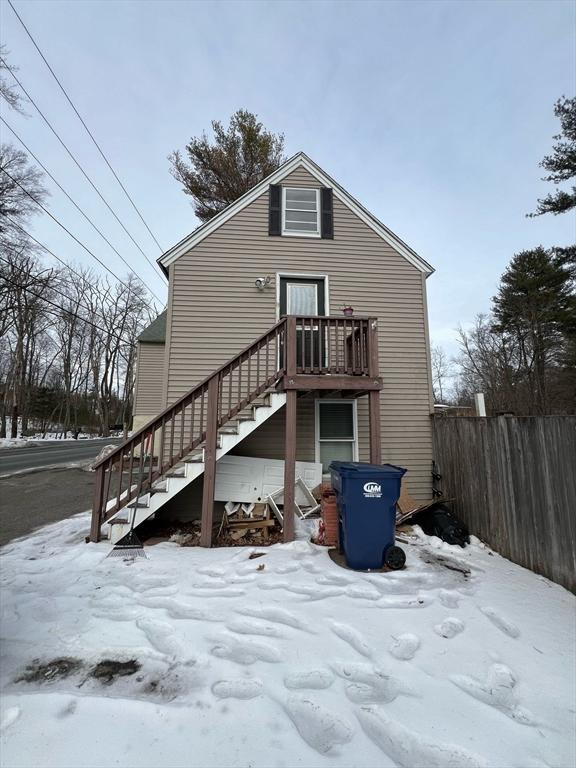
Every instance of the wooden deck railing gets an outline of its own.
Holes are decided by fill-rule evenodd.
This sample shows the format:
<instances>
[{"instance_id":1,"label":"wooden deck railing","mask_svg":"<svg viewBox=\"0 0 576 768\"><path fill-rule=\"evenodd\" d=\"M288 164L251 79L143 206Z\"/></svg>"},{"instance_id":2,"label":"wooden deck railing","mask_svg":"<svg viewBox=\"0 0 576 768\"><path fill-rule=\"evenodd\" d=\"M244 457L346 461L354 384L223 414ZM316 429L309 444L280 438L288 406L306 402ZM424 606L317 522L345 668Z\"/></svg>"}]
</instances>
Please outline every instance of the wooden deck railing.
<instances>
[{"instance_id":1,"label":"wooden deck railing","mask_svg":"<svg viewBox=\"0 0 576 768\"><path fill-rule=\"evenodd\" d=\"M232 359L220 367L134 434L95 466L96 478L90 538L95 542L99 539L101 526L128 503L151 490L154 482L200 445L204 448L205 473L214 473L218 429L286 375L334 375L360 377L378 376L375 318L345 318L289 316L282 319ZM203 521L211 516L211 500L204 493L203 508Z\"/></svg>"}]
</instances>

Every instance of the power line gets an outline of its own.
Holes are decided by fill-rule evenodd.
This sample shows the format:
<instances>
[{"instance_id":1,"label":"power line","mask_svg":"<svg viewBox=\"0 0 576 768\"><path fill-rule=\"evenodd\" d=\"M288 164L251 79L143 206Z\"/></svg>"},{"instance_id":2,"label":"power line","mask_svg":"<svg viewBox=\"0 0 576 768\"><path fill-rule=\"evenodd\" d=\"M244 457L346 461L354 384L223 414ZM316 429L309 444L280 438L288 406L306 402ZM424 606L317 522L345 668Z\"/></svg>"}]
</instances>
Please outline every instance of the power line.
<instances>
[{"instance_id":1,"label":"power line","mask_svg":"<svg viewBox=\"0 0 576 768\"><path fill-rule=\"evenodd\" d=\"M43 244L34 237L11 217L7 216L8 220L29 238L32 240L40 247L52 256L71 271L74 274L81 279L84 279L84 277L65 261L58 256Z\"/></svg>"},{"instance_id":2,"label":"power line","mask_svg":"<svg viewBox=\"0 0 576 768\"><path fill-rule=\"evenodd\" d=\"M1 279L10 283L10 284L27 292L44 302L58 309L58 314L52 310L46 310L52 314L57 316L62 312L66 313L75 318L121 342L130 346L133 342L123 338L81 316L71 310L66 309L51 301L41 294L31 289L30 287L17 282L6 275L2 275ZM1 257L2 261L7 261Z\"/></svg>"},{"instance_id":3,"label":"power line","mask_svg":"<svg viewBox=\"0 0 576 768\"><path fill-rule=\"evenodd\" d=\"M93 228L125 264L133 271L133 267L129 265L121 254L76 202L50 172L5 119L0 114L0 119L12 133L29 154L44 171L48 177L52 180L61 191Z\"/></svg>"},{"instance_id":4,"label":"power line","mask_svg":"<svg viewBox=\"0 0 576 768\"><path fill-rule=\"evenodd\" d=\"M5 174L27 195L56 223L76 242L122 284L125 282L120 278L98 257L86 246L64 225L33 195L20 184L5 168L1 168L0 170ZM162 304L162 301L151 289L147 287L140 278L138 278L151 294ZM129 269L133 271L133 268L121 257L123 261Z\"/></svg>"},{"instance_id":5,"label":"power line","mask_svg":"<svg viewBox=\"0 0 576 768\"><path fill-rule=\"evenodd\" d=\"M125 226L108 202L80 164L71 151L45 116L29 93L15 74L13 70L4 59L0 55L0 60L40 115L75 164L109 210L136 247L149 264L154 267L154 263L150 260Z\"/></svg>"},{"instance_id":6,"label":"power line","mask_svg":"<svg viewBox=\"0 0 576 768\"><path fill-rule=\"evenodd\" d=\"M163 250L138 208L98 143L82 117L56 74L49 63L26 25L15 8L11 0L7 1L36 49L63 93L68 102L107 165L126 196L159 249L162 254Z\"/></svg>"},{"instance_id":7,"label":"power line","mask_svg":"<svg viewBox=\"0 0 576 768\"><path fill-rule=\"evenodd\" d=\"M22 231L42 248L56 259L71 272L77 276L80 280L85 281L86 277L75 271L72 267L41 243L20 227ZM78 306L82 308L104 322L106 322L106 318L103 316L98 314L93 308L79 302L78 301ZM71 300L70 296L64 293L53 286L50 286L52 290L60 295L64 298ZM11 263L0 255L0 259L11 266ZM130 296L131 286L123 284L128 290L128 296Z\"/></svg>"}]
</instances>

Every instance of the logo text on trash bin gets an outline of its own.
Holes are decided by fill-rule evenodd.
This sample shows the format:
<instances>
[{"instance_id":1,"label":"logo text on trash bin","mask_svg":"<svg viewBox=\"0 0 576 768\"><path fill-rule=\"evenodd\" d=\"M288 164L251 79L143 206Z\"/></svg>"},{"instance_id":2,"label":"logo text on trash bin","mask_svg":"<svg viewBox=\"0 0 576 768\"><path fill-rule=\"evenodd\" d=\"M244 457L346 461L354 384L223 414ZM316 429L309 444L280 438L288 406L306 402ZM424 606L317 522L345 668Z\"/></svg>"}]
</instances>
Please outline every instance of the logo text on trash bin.
<instances>
[{"instance_id":1,"label":"logo text on trash bin","mask_svg":"<svg viewBox=\"0 0 576 768\"><path fill-rule=\"evenodd\" d=\"M363 489L365 498L380 498L382 494L381 487L377 482L372 481L364 484Z\"/></svg>"}]
</instances>

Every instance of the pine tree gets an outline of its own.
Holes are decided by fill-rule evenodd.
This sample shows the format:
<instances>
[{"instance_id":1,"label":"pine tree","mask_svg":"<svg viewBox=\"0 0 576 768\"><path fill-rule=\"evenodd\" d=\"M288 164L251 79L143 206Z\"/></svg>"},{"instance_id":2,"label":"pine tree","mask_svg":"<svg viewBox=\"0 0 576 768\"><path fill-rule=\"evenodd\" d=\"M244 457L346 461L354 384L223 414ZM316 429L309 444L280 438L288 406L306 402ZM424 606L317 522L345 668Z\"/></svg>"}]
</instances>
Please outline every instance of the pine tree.
<instances>
[{"instance_id":1,"label":"pine tree","mask_svg":"<svg viewBox=\"0 0 576 768\"><path fill-rule=\"evenodd\" d=\"M241 109L232 115L227 131L219 121L211 121L215 141L211 143L204 132L201 137L192 138L186 149L188 163L178 151L174 151L169 157L172 175L183 185L184 192L193 198L195 214L203 222L208 221L284 163L284 135L269 133L251 112Z\"/></svg>"},{"instance_id":2,"label":"pine tree","mask_svg":"<svg viewBox=\"0 0 576 768\"><path fill-rule=\"evenodd\" d=\"M570 99L563 97L555 103L554 113L560 120L561 132L553 137L556 142L553 146L552 154L544 157L540 164L549 174L542 179L557 184L568 181L576 176L576 97ZM537 216L547 213L560 214L572 209L576 204L576 186L572 186L571 191L558 190L539 200L536 212L528 216Z\"/></svg>"},{"instance_id":3,"label":"pine tree","mask_svg":"<svg viewBox=\"0 0 576 768\"><path fill-rule=\"evenodd\" d=\"M502 277L498 294L493 298L494 330L512 338L519 348L521 363L530 386L533 412L544 414L551 411L549 386L552 375L565 365L566 355L576 336L576 299L573 276L563 253L557 254L556 249L546 250L541 246L532 250L524 251L515 255Z\"/></svg>"}]
</instances>

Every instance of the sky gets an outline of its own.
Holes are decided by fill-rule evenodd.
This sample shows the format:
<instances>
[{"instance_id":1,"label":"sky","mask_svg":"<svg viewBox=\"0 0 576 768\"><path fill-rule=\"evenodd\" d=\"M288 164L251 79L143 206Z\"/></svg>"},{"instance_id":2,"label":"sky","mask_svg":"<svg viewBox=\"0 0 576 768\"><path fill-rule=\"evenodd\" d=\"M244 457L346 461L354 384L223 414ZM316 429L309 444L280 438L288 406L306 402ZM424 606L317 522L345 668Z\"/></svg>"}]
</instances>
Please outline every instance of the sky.
<instances>
[{"instance_id":1,"label":"sky","mask_svg":"<svg viewBox=\"0 0 576 768\"><path fill-rule=\"evenodd\" d=\"M469 327L476 314L488 311L501 274L514 253L540 245L563 245L576 239L574 216L525 218L550 188L537 164L550 150L559 126L552 109L557 97L576 95L576 3L567 0L466 2L225 2L12 0L19 13L165 250L197 226L190 199L169 173L168 154L209 128L213 118L225 122L238 107L254 111L269 130L284 133L287 157L302 149L437 270L427 281L431 340L455 355L458 326ZM0 38L10 51L9 62L19 67L18 77L152 262L161 254L66 101L6 0L0 0ZM31 105L26 105L27 118L9 112L2 103L2 115L73 198L84 209L156 295L165 301L167 283L137 250ZM50 181L49 210L122 278L126 267ZM85 251L45 215L34 220L30 232L62 258L103 272ZM19 144L1 124L0 140Z\"/></svg>"}]
</instances>

